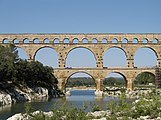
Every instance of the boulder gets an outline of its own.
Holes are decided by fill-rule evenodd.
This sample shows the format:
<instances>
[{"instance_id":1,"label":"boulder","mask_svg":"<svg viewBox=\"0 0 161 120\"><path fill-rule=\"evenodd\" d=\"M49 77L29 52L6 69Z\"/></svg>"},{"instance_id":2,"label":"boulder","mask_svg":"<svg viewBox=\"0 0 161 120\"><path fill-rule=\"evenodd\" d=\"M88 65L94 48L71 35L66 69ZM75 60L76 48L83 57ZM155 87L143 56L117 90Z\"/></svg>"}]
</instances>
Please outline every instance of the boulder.
<instances>
[{"instance_id":1,"label":"boulder","mask_svg":"<svg viewBox=\"0 0 161 120\"><path fill-rule=\"evenodd\" d=\"M3 93L1 94L0 95L0 105L5 105L13 103L12 102L11 96L8 94Z\"/></svg>"},{"instance_id":2,"label":"boulder","mask_svg":"<svg viewBox=\"0 0 161 120\"><path fill-rule=\"evenodd\" d=\"M48 90L45 88L40 87L36 87L35 90L36 93L42 96L39 97L48 97Z\"/></svg>"}]
</instances>

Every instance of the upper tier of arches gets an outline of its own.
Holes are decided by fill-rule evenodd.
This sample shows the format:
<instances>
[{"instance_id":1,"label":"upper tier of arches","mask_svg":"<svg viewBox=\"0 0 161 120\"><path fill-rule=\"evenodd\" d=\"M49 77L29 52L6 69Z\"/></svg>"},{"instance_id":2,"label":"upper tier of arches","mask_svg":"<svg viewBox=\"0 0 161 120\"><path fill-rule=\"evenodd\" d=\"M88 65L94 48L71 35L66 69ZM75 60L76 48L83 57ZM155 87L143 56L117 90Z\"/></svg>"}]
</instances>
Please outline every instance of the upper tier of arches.
<instances>
[{"instance_id":1,"label":"upper tier of arches","mask_svg":"<svg viewBox=\"0 0 161 120\"><path fill-rule=\"evenodd\" d=\"M161 34L0 34L0 43L12 43L17 44L21 43L26 44L30 43L35 44L43 43L44 44L87 44L91 43L96 44L119 44L117 43L126 44L157 44L161 43Z\"/></svg>"}]
</instances>

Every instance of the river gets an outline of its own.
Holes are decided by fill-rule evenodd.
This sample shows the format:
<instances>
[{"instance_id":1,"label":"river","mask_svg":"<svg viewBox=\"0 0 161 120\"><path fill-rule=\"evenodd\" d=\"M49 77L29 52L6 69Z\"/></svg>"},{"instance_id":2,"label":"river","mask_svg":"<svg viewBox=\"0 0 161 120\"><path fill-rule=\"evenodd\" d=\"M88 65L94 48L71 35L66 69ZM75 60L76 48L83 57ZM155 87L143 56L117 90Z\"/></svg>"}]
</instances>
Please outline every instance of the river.
<instances>
[{"instance_id":1,"label":"river","mask_svg":"<svg viewBox=\"0 0 161 120\"><path fill-rule=\"evenodd\" d=\"M69 96L61 98L54 98L49 100L43 101L39 101L31 102L31 104L33 108L34 112L36 110L49 111L54 107L61 107L62 105L66 105L66 107L68 107L72 105L73 107L82 108L85 103L88 107L86 110L87 112L91 110L92 110L92 106L95 104L99 105L100 108L104 110L106 109L107 105L108 102L112 100L118 100L117 98L113 97L106 96L104 97L96 97L94 94L94 90L71 90L71 96ZM25 111L25 104L27 103L19 103L11 105L8 106L0 107L0 120L4 120L13 115L17 113L24 113Z\"/></svg>"}]
</instances>

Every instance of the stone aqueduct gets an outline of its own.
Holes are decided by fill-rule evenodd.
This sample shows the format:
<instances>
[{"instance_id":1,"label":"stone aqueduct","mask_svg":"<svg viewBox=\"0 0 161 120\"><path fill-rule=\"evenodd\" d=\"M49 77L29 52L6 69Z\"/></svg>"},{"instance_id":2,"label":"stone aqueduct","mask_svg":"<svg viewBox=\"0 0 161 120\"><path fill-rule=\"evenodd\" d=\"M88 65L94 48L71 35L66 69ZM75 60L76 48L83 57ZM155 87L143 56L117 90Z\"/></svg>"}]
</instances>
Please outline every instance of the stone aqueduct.
<instances>
[{"instance_id":1,"label":"stone aqueduct","mask_svg":"<svg viewBox=\"0 0 161 120\"><path fill-rule=\"evenodd\" d=\"M25 50L28 56L28 60L30 61L35 60L35 55L38 50L45 47L49 47L52 48L57 51L58 55L58 61L59 67L54 69L53 73L56 77L58 80L58 84L59 88L63 90L67 81L69 77L75 73L82 72L89 74L95 81L97 90L102 90L103 81L108 73L114 72L120 74L126 79L127 83L127 89L132 90L133 88L133 82L135 78L139 73L144 72L149 72L155 74L155 69L153 68L138 68L134 67L134 55L137 50L138 49L144 47L152 49L155 53L157 58L157 66L161 67L161 34L106 34L108 33L103 34L99 33L101 34L0 34L0 42L2 45L6 45L8 43L12 43L21 48ZM67 68L65 65L66 59L69 52L76 48L86 48L91 51L94 55L96 60L96 68ZM103 67L103 58L104 52L108 49L113 47L116 47L122 49L125 53L126 55L127 65L126 67L118 68L111 68Z\"/></svg>"}]
</instances>

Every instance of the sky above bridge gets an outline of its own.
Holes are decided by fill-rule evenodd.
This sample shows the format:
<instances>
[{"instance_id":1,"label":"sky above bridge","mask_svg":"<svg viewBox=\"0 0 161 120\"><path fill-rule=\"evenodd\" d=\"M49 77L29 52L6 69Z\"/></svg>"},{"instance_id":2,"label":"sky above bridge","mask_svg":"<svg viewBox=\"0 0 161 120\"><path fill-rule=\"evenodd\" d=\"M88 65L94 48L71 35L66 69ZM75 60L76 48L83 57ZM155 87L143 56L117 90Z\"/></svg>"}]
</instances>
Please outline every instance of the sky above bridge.
<instances>
[{"instance_id":1,"label":"sky above bridge","mask_svg":"<svg viewBox=\"0 0 161 120\"><path fill-rule=\"evenodd\" d=\"M0 0L0 33L161 33L161 0ZM94 57L92 55L87 49L83 50L79 49L69 55L74 57L70 57L67 64L70 66L70 64L75 64L81 66L87 63L88 66L95 66L93 60L88 60ZM119 56L119 61L117 61L117 65L124 66L125 63L124 58L125 59L122 51L118 50L111 51L113 52L108 51L105 57L106 61L105 65L115 66L114 59L118 59ZM143 49L136 55L136 58L141 58L137 65L142 65L146 61L148 65L152 66L156 64L156 58L155 54L151 50L147 50ZM47 65L53 66L57 63L53 62L54 61L56 52L53 56L53 50L45 49L40 51L36 57L36 59ZM20 52L20 56L24 57L23 52ZM84 56L83 60L80 54ZM47 57L49 59L43 59Z\"/></svg>"}]
</instances>

